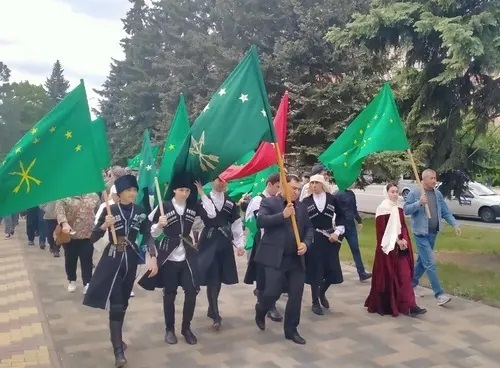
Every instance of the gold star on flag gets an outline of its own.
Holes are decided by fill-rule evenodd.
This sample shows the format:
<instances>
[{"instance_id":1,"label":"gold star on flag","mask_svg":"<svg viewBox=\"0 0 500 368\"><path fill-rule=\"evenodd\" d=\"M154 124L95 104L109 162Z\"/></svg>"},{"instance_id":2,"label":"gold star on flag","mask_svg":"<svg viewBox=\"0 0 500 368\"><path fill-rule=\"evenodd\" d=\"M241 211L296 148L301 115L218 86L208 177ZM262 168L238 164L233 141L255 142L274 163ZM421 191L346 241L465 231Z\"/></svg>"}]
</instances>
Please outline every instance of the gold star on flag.
<instances>
[{"instance_id":1,"label":"gold star on flag","mask_svg":"<svg viewBox=\"0 0 500 368\"><path fill-rule=\"evenodd\" d=\"M56 127L52 126L50 129L50 133L54 133L56 129Z\"/></svg>"},{"instance_id":2,"label":"gold star on flag","mask_svg":"<svg viewBox=\"0 0 500 368\"><path fill-rule=\"evenodd\" d=\"M366 128L368 129L372 126L370 124L367 124Z\"/></svg>"},{"instance_id":3,"label":"gold star on flag","mask_svg":"<svg viewBox=\"0 0 500 368\"><path fill-rule=\"evenodd\" d=\"M18 153L19 153L23 150L19 147L18 147L15 152Z\"/></svg>"},{"instance_id":4,"label":"gold star on flag","mask_svg":"<svg viewBox=\"0 0 500 368\"><path fill-rule=\"evenodd\" d=\"M39 143L40 140L37 138L35 138L33 142L35 144Z\"/></svg>"},{"instance_id":5,"label":"gold star on flag","mask_svg":"<svg viewBox=\"0 0 500 368\"><path fill-rule=\"evenodd\" d=\"M262 182L265 182L265 179L263 178L262 177L260 181Z\"/></svg>"},{"instance_id":6,"label":"gold star on flag","mask_svg":"<svg viewBox=\"0 0 500 368\"><path fill-rule=\"evenodd\" d=\"M35 135L37 132L37 128L33 128L31 131L32 135Z\"/></svg>"},{"instance_id":7,"label":"gold star on flag","mask_svg":"<svg viewBox=\"0 0 500 368\"><path fill-rule=\"evenodd\" d=\"M243 184L245 182L241 181L240 180L239 184Z\"/></svg>"},{"instance_id":8,"label":"gold star on flag","mask_svg":"<svg viewBox=\"0 0 500 368\"><path fill-rule=\"evenodd\" d=\"M152 165L147 165L146 168L147 172L148 171L152 170Z\"/></svg>"},{"instance_id":9,"label":"gold star on flag","mask_svg":"<svg viewBox=\"0 0 500 368\"><path fill-rule=\"evenodd\" d=\"M257 187L258 185L258 183L254 183L254 186Z\"/></svg>"},{"instance_id":10,"label":"gold star on flag","mask_svg":"<svg viewBox=\"0 0 500 368\"><path fill-rule=\"evenodd\" d=\"M77 152L80 152L82 150L82 146L81 145L77 145L75 148L76 153Z\"/></svg>"},{"instance_id":11,"label":"gold star on flag","mask_svg":"<svg viewBox=\"0 0 500 368\"><path fill-rule=\"evenodd\" d=\"M262 108L261 112L264 117L267 117L267 114L265 110L263 109Z\"/></svg>"},{"instance_id":12,"label":"gold star on flag","mask_svg":"<svg viewBox=\"0 0 500 368\"><path fill-rule=\"evenodd\" d=\"M395 121L393 119L389 119L389 121L391 124Z\"/></svg>"},{"instance_id":13,"label":"gold star on flag","mask_svg":"<svg viewBox=\"0 0 500 368\"><path fill-rule=\"evenodd\" d=\"M65 134L66 139L68 139L72 138L72 132L68 130Z\"/></svg>"},{"instance_id":14,"label":"gold star on flag","mask_svg":"<svg viewBox=\"0 0 500 368\"><path fill-rule=\"evenodd\" d=\"M357 139L356 141L355 139L353 143L355 144L353 145L355 145L359 144L358 143Z\"/></svg>"},{"instance_id":15,"label":"gold star on flag","mask_svg":"<svg viewBox=\"0 0 500 368\"><path fill-rule=\"evenodd\" d=\"M168 148L170 150L174 150L175 146L172 144L170 144Z\"/></svg>"},{"instance_id":16,"label":"gold star on flag","mask_svg":"<svg viewBox=\"0 0 500 368\"><path fill-rule=\"evenodd\" d=\"M247 101L248 101L248 95L246 94L241 94L240 98L239 98L243 104L244 103Z\"/></svg>"},{"instance_id":17,"label":"gold star on flag","mask_svg":"<svg viewBox=\"0 0 500 368\"><path fill-rule=\"evenodd\" d=\"M140 162L140 166L142 166L144 162L142 159Z\"/></svg>"},{"instance_id":18,"label":"gold star on flag","mask_svg":"<svg viewBox=\"0 0 500 368\"><path fill-rule=\"evenodd\" d=\"M343 163L344 167L347 167L349 165L347 164L349 163L345 162Z\"/></svg>"},{"instance_id":19,"label":"gold star on flag","mask_svg":"<svg viewBox=\"0 0 500 368\"><path fill-rule=\"evenodd\" d=\"M258 192L257 194L259 197L262 193L263 192Z\"/></svg>"},{"instance_id":20,"label":"gold star on flag","mask_svg":"<svg viewBox=\"0 0 500 368\"><path fill-rule=\"evenodd\" d=\"M226 94L226 90L227 89L223 88L217 93L221 96L222 96Z\"/></svg>"},{"instance_id":21,"label":"gold star on flag","mask_svg":"<svg viewBox=\"0 0 500 368\"><path fill-rule=\"evenodd\" d=\"M348 156L348 152L347 151L343 153L345 154L343 155Z\"/></svg>"},{"instance_id":22,"label":"gold star on flag","mask_svg":"<svg viewBox=\"0 0 500 368\"><path fill-rule=\"evenodd\" d=\"M378 119L378 115L377 114L373 116L375 117L372 119L377 120Z\"/></svg>"},{"instance_id":23,"label":"gold star on flag","mask_svg":"<svg viewBox=\"0 0 500 368\"><path fill-rule=\"evenodd\" d=\"M364 132L361 128L359 131L359 132L361 136Z\"/></svg>"}]
</instances>

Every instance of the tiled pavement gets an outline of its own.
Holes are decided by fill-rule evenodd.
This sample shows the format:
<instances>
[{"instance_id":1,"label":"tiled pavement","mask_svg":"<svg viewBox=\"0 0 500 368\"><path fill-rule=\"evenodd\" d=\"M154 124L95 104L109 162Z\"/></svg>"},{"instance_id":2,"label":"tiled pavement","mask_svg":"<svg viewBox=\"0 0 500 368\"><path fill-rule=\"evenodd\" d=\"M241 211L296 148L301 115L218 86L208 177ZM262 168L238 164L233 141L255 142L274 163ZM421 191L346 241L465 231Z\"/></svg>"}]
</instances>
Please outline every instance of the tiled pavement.
<instances>
[{"instance_id":1,"label":"tiled pavement","mask_svg":"<svg viewBox=\"0 0 500 368\"><path fill-rule=\"evenodd\" d=\"M127 354L129 368L189 367L322 367L365 368L380 367L403 368L491 368L500 366L500 310L456 298L445 308L436 307L429 292L418 302L430 311L421 319L383 317L368 314L362 307L370 285L359 283L353 269L346 267L344 271L346 282L329 290L329 298L334 310L321 317L313 315L310 309L309 292L305 295L300 332L307 340L307 345L299 346L283 339L281 324L269 321L265 332L258 331L253 321L254 298L251 287L243 284L223 288L220 308L223 319L223 329L217 333L211 332L210 321L205 317L207 304L203 289L200 295L193 328L199 339L198 346L187 346L178 332L179 344L168 347L163 341L163 319L161 307L161 292L148 293L137 287L126 317L124 339L129 346ZM101 368L112 367L112 353L110 347L106 312L82 307L81 285L77 293L67 294L63 264L65 258L54 259L46 252L35 247L29 248L19 240L6 241L0 240L0 351L0 367L29 366L35 358L40 360L33 366L45 368L51 351L50 339L44 339L41 329L46 326L37 313L33 295L39 298L57 354L64 368ZM36 282L35 293L31 293L30 282L24 267L25 263ZM239 261L240 273L244 270L246 260L242 257ZM182 297L180 290L177 317L179 322ZM277 306L283 311L283 297ZM25 364L13 365L25 359ZM51 367L59 367L52 362Z\"/></svg>"}]
</instances>

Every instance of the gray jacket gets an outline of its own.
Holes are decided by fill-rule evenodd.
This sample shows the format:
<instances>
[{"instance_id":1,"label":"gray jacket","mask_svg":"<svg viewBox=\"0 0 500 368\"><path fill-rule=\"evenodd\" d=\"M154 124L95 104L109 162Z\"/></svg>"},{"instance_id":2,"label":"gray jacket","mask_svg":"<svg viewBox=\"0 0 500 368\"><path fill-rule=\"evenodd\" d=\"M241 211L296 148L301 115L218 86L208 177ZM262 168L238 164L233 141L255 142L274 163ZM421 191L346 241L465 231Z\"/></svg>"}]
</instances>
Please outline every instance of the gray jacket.
<instances>
[{"instance_id":1,"label":"gray jacket","mask_svg":"<svg viewBox=\"0 0 500 368\"><path fill-rule=\"evenodd\" d=\"M48 220L56 220L57 218L55 211L55 209L56 201L52 201L39 206L44 212L44 214L43 219Z\"/></svg>"}]
</instances>

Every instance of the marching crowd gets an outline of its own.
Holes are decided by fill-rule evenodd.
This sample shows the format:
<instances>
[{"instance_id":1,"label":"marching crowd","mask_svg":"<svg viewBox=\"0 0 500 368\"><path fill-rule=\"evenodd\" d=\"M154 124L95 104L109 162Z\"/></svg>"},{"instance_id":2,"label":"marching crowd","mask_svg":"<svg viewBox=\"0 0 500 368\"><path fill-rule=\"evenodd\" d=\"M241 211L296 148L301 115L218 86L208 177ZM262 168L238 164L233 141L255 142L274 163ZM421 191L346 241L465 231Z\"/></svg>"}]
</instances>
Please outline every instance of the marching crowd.
<instances>
[{"instance_id":1,"label":"marching crowd","mask_svg":"<svg viewBox=\"0 0 500 368\"><path fill-rule=\"evenodd\" d=\"M127 361L124 354L127 347L122 338L122 327L135 283L146 290L162 289L166 344L176 344L175 301L178 287L182 288L185 294L180 332L188 344L196 345L197 339L191 328L197 297L201 286L205 286L208 303L207 317L211 319L213 330L220 330L223 321L218 301L222 285L231 285L239 282L235 256L244 256L244 218L255 216L258 230L251 250L247 251L248 261L244 282L255 286L255 323L260 330L266 330L266 319L283 323L285 338L299 344L307 343L298 331L305 283L311 288L313 314L322 315L330 306L327 294L330 286L344 282L339 251L344 238L350 247L360 281L371 280L371 289L365 303L368 312L397 316L401 314L415 317L426 313L425 309L419 308L414 290L423 274L427 273L438 305L443 305L452 300L442 290L437 274L433 248L444 218L460 234L460 228L448 209L440 192L434 189L437 173L429 169L422 172L423 194L417 190L409 194L402 209L398 204L399 196L398 186L386 184L386 199L377 207L373 275L365 269L359 248L358 233L362 226L362 219L358 213L355 194L352 190L337 191L323 165L316 165L301 177L287 174L285 183L278 174L269 175L263 193L253 198L245 196L237 203L226 194L227 183L219 178L215 179L210 193L205 194L201 183L178 180L170 186L174 197L157 206L149 213L136 202L138 187L136 176L127 169L117 167L106 173L108 196L93 193L62 199L26 211L28 244L34 246L35 236L39 238L39 248L44 249L47 241L53 257L59 257L59 248L63 246L69 293L77 290L77 264L80 260L84 306L109 310L109 326L116 367L124 367ZM18 215L4 217L5 239L10 239L14 233ZM275 303L285 292L288 296L283 318ZM95 249L101 253L97 266L92 263ZM137 272L140 263L145 263L146 273ZM410 216L412 237L404 216ZM419 256L415 262L412 238ZM291 203L286 201L285 188L291 195ZM295 230L291 220L293 214L297 225Z\"/></svg>"}]
</instances>

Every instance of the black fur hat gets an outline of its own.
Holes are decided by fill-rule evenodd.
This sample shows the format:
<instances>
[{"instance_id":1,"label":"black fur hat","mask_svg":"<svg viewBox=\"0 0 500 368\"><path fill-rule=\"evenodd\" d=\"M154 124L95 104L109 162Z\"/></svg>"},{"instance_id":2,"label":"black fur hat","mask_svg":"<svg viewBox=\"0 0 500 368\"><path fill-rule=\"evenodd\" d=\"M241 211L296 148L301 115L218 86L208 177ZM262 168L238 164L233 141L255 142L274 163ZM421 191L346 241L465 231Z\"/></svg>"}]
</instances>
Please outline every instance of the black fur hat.
<instances>
[{"instance_id":1,"label":"black fur hat","mask_svg":"<svg viewBox=\"0 0 500 368\"><path fill-rule=\"evenodd\" d=\"M128 174L120 177L116 179L114 183L116 190L117 194L119 194L127 189L135 187L138 191L138 185L136 177L133 175Z\"/></svg>"}]
</instances>

